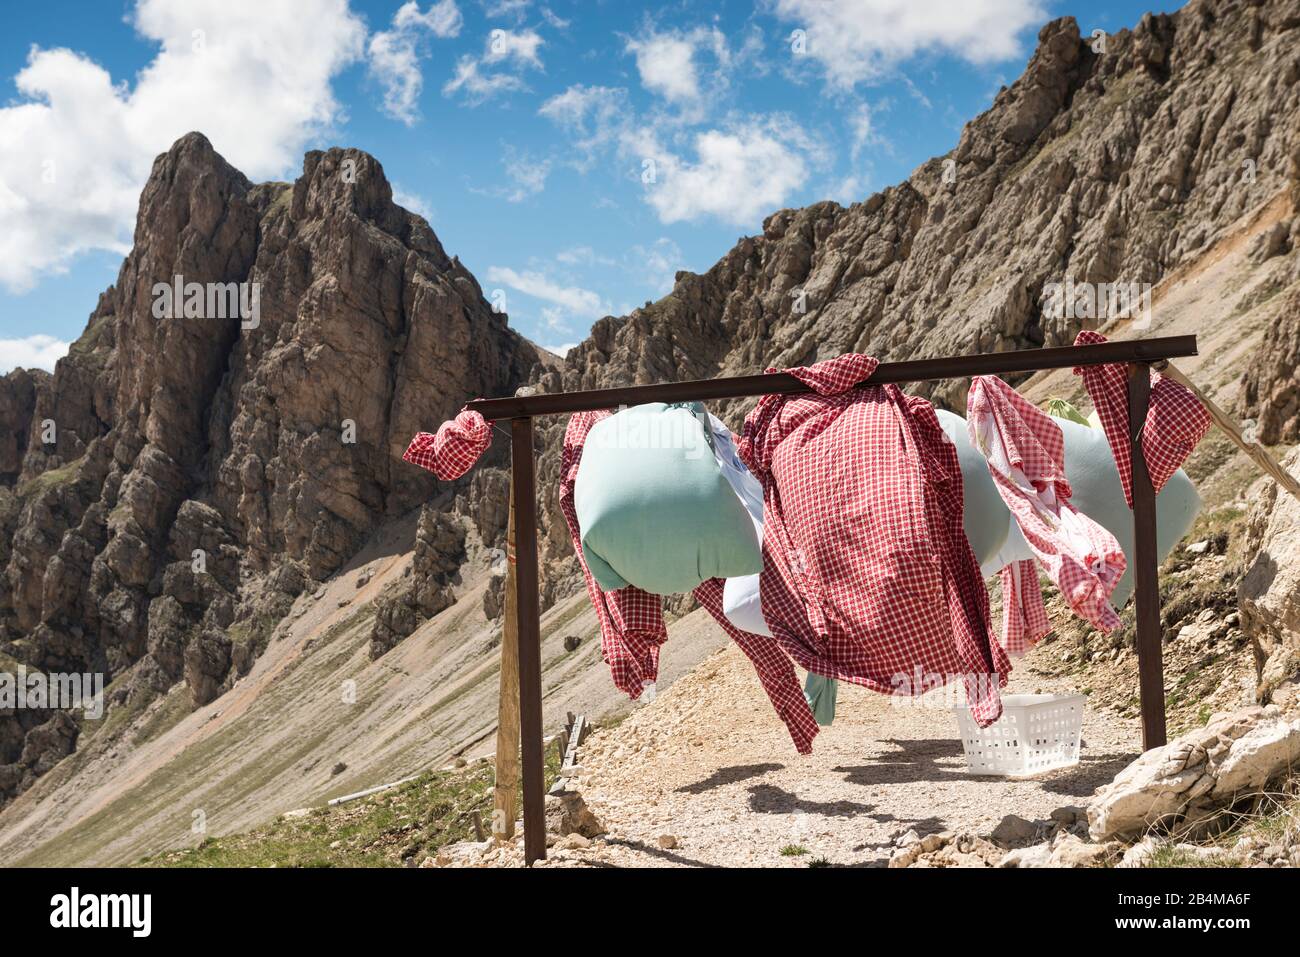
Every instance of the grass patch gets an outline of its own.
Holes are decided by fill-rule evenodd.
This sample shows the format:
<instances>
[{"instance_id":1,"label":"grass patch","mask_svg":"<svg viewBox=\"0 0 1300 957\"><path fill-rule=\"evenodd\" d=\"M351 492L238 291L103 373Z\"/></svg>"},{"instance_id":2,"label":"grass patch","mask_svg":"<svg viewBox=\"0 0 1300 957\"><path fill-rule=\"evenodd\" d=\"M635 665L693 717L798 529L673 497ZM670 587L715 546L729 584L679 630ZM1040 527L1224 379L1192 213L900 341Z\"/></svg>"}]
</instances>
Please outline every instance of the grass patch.
<instances>
[{"instance_id":1,"label":"grass patch","mask_svg":"<svg viewBox=\"0 0 1300 957\"><path fill-rule=\"evenodd\" d=\"M398 787L348 804L313 808L306 816L281 817L247 832L220 837L205 837L192 848L164 852L143 858L136 867L394 867L414 865L447 844L478 839L478 826L489 831L493 806L494 769L489 761L480 761L460 770L426 772ZM548 788L558 774L561 757L556 746L546 751L545 783Z\"/></svg>"},{"instance_id":2,"label":"grass patch","mask_svg":"<svg viewBox=\"0 0 1300 957\"><path fill-rule=\"evenodd\" d=\"M1292 778L1277 790L1248 797L1221 811L1215 823L1222 828L1213 838L1192 843L1176 843L1179 836L1176 829L1172 841L1156 849L1146 866L1154 868L1179 867L1244 867L1260 862L1272 864L1274 855L1286 856L1290 849L1300 845L1300 778Z\"/></svg>"},{"instance_id":3,"label":"grass patch","mask_svg":"<svg viewBox=\"0 0 1300 957\"><path fill-rule=\"evenodd\" d=\"M179 723L193 711L188 685L182 682L173 686L151 714L143 721L133 737L133 745L137 747L158 737Z\"/></svg>"},{"instance_id":4,"label":"grass patch","mask_svg":"<svg viewBox=\"0 0 1300 957\"><path fill-rule=\"evenodd\" d=\"M21 499L40 495L49 490L76 481L84 456L57 468L48 470L34 477L19 485L17 489L17 494Z\"/></svg>"},{"instance_id":5,"label":"grass patch","mask_svg":"<svg viewBox=\"0 0 1300 957\"><path fill-rule=\"evenodd\" d=\"M806 848L800 845L788 844L780 849L780 854L786 857L790 857L806 855L808 852Z\"/></svg>"}]
</instances>

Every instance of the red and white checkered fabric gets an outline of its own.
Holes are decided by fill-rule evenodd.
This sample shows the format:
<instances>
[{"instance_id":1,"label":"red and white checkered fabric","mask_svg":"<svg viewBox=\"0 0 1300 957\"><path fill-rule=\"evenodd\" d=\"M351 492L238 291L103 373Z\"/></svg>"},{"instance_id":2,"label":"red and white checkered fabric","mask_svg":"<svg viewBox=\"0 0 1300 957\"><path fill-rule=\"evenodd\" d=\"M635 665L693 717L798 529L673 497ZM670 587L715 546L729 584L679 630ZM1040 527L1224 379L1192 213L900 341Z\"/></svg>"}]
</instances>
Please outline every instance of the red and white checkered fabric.
<instances>
[{"instance_id":1,"label":"red and white checkered fabric","mask_svg":"<svg viewBox=\"0 0 1300 957\"><path fill-rule=\"evenodd\" d=\"M1035 560L1027 559L1005 565L1000 571L1003 618L1001 638L1002 646L1011 658L1020 657L1053 630L1046 611L1038 580Z\"/></svg>"},{"instance_id":2,"label":"red and white checkered fabric","mask_svg":"<svg viewBox=\"0 0 1300 957\"><path fill-rule=\"evenodd\" d=\"M1180 383L1153 372L1148 412L1141 434L1142 449L1155 492L1159 493L1168 480L1189 456L1211 425L1211 416L1197 397ZM1127 392L1129 374L1122 363L1074 368L1074 373L1082 378L1112 449L1127 504L1132 508L1130 450ZM1107 339L1096 331L1084 330L1077 335L1074 345L1105 343Z\"/></svg>"},{"instance_id":3,"label":"red and white checkered fabric","mask_svg":"<svg viewBox=\"0 0 1300 957\"><path fill-rule=\"evenodd\" d=\"M962 526L963 486L956 448L944 433L930 403L890 385L855 388L875 371L877 359L851 353L810 367L785 370L816 390L808 395L763 397L747 419L738 452L765 489L764 568L761 579L762 613L780 646L805 669L889 694L919 694L957 679L964 681L972 714L983 726L1001 715L1000 691L1011 665L1002 647L989 639L989 603L983 580Z\"/></svg>"},{"instance_id":4,"label":"red and white checkered fabric","mask_svg":"<svg viewBox=\"0 0 1300 957\"><path fill-rule=\"evenodd\" d=\"M574 490L584 444L591 427L611 413L607 411L579 412L570 417L564 440L561 469L560 503L601 629L603 655L610 668L615 685L635 700L642 694L646 685L656 680L660 648L667 638L660 597L630 586L611 591L602 591L585 563L574 501ZM722 611L723 580L711 579L699 584L692 594L750 659L766 692L800 753L809 753L819 729L807 703L790 660L773 639L745 632L733 626Z\"/></svg>"},{"instance_id":5,"label":"red and white checkered fabric","mask_svg":"<svg viewBox=\"0 0 1300 957\"><path fill-rule=\"evenodd\" d=\"M967 425L973 445L985 456L997 487L1035 556L1075 613L1103 631L1112 631L1120 621L1108 599L1126 568L1126 560L1113 534L1069 504L1072 491L1065 476L1064 441L1059 425L1001 379L993 376L976 376L972 381L968 399Z\"/></svg>"},{"instance_id":6,"label":"red and white checkered fabric","mask_svg":"<svg viewBox=\"0 0 1300 957\"><path fill-rule=\"evenodd\" d=\"M403 456L404 460L433 472L440 479L448 481L459 478L469 470L491 443L492 435L491 426L480 413L464 409L453 420L442 423L435 434L420 432L412 440Z\"/></svg>"}]
</instances>

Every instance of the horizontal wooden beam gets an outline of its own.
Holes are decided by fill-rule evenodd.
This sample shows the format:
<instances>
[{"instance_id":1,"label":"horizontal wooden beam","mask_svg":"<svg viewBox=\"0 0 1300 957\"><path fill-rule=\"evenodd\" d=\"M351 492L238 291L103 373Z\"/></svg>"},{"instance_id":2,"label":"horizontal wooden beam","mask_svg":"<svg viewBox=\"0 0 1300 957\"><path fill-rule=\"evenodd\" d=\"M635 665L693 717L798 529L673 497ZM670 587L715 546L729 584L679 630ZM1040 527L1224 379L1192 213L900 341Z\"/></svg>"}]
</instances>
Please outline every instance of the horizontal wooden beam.
<instances>
[{"instance_id":1,"label":"horizontal wooden beam","mask_svg":"<svg viewBox=\"0 0 1300 957\"><path fill-rule=\"evenodd\" d=\"M1191 335L1109 342L1090 345L1038 349L882 363L864 385L929 381L983 375L1003 375L1068 367L1137 362L1148 363L1197 355L1196 337ZM798 394L810 391L806 385L786 372L582 391L476 400L466 406L490 420L497 420L605 409L655 402L683 402L777 394Z\"/></svg>"}]
</instances>

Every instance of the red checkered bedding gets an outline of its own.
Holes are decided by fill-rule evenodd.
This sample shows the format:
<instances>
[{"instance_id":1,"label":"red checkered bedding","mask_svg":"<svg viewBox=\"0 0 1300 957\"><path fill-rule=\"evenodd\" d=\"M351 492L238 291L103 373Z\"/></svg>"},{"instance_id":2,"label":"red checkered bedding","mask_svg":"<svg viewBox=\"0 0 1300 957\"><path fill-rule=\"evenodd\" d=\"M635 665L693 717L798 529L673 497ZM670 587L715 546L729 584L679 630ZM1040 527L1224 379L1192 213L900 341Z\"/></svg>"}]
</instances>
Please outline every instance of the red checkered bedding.
<instances>
[{"instance_id":1,"label":"red checkered bedding","mask_svg":"<svg viewBox=\"0 0 1300 957\"><path fill-rule=\"evenodd\" d=\"M890 385L855 388L872 374L879 362L865 355L849 354L808 367L785 370L814 389L812 395L764 396L746 420L738 450L764 488L764 571L761 578L762 614L782 648L807 670L891 694L918 694L961 678L972 714L984 726L1001 714L1000 693L1011 666L1005 651L989 638L989 602L979 567L962 528L963 486L956 448L945 435L930 403Z\"/></svg>"},{"instance_id":2,"label":"red checkered bedding","mask_svg":"<svg viewBox=\"0 0 1300 957\"><path fill-rule=\"evenodd\" d=\"M1053 630L1046 611L1041 589L1038 582L1036 562L1030 558L1009 564L1000 570L1003 618L1001 642L1008 655L1014 658L1022 656L1039 641Z\"/></svg>"},{"instance_id":3,"label":"red checkered bedding","mask_svg":"<svg viewBox=\"0 0 1300 957\"><path fill-rule=\"evenodd\" d=\"M1158 493L1196 447L1211 425L1210 414L1193 393L1181 384L1153 372L1148 413L1141 434L1142 449L1154 490ZM1112 449L1127 504L1132 507L1131 472L1127 398L1128 370L1122 363L1097 366L1077 367L1072 371L1082 378ZM1096 331L1084 330L1077 335L1074 345L1103 344L1108 339Z\"/></svg>"},{"instance_id":4,"label":"red checkered bedding","mask_svg":"<svg viewBox=\"0 0 1300 957\"><path fill-rule=\"evenodd\" d=\"M404 460L433 472L440 479L450 481L459 478L469 470L491 443L491 426L480 413L464 409L453 420L442 423L435 434L420 432L411 441L403 456Z\"/></svg>"},{"instance_id":5,"label":"red checkered bedding","mask_svg":"<svg viewBox=\"0 0 1300 957\"><path fill-rule=\"evenodd\" d=\"M967 424L973 445L985 456L997 487L1035 556L1075 613L1104 631L1112 631L1120 622L1108 599L1126 568L1125 557L1112 533L1070 505L1071 489L1065 475L1065 447L1060 428L1051 418L996 376L974 376L968 398Z\"/></svg>"}]
</instances>

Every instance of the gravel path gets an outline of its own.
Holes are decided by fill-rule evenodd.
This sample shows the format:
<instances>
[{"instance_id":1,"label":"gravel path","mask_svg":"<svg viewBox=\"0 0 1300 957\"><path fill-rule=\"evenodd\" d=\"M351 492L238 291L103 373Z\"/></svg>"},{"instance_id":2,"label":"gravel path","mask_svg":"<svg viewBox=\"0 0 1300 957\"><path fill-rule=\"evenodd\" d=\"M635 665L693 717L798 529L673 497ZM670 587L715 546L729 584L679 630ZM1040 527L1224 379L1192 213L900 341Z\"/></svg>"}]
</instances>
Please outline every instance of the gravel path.
<instances>
[{"instance_id":1,"label":"gravel path","mask_svg":"<svg viewBox=\"0 0 1300 957\"><path fill-rule=\"evenodd\" d=\"M888 861L893 838L911 828L920 834L949 830L987 834L1006 813L1044 819L1056 807L1080 804L1138 754L1137 722L1107 713L1090 713L1085 721L1083 759L1079 766L1019 782L967 775L954 717L944 707L900 707L884 696L842 684L835 722L817 738L812 756L799 756L768 703L748 662L733 645L712 655L653 702L637 709L621 725L593 735L582 749L578 789L610 833L585 848L553 847L549 864L641 866L804 866L816 858L835 865L880 866ZM1073 691L1068 682L1034 673L1032 653L1013 673L1009 691ZM781 854L783 847L806 852Z\"/></svg>"}]
</instances>

